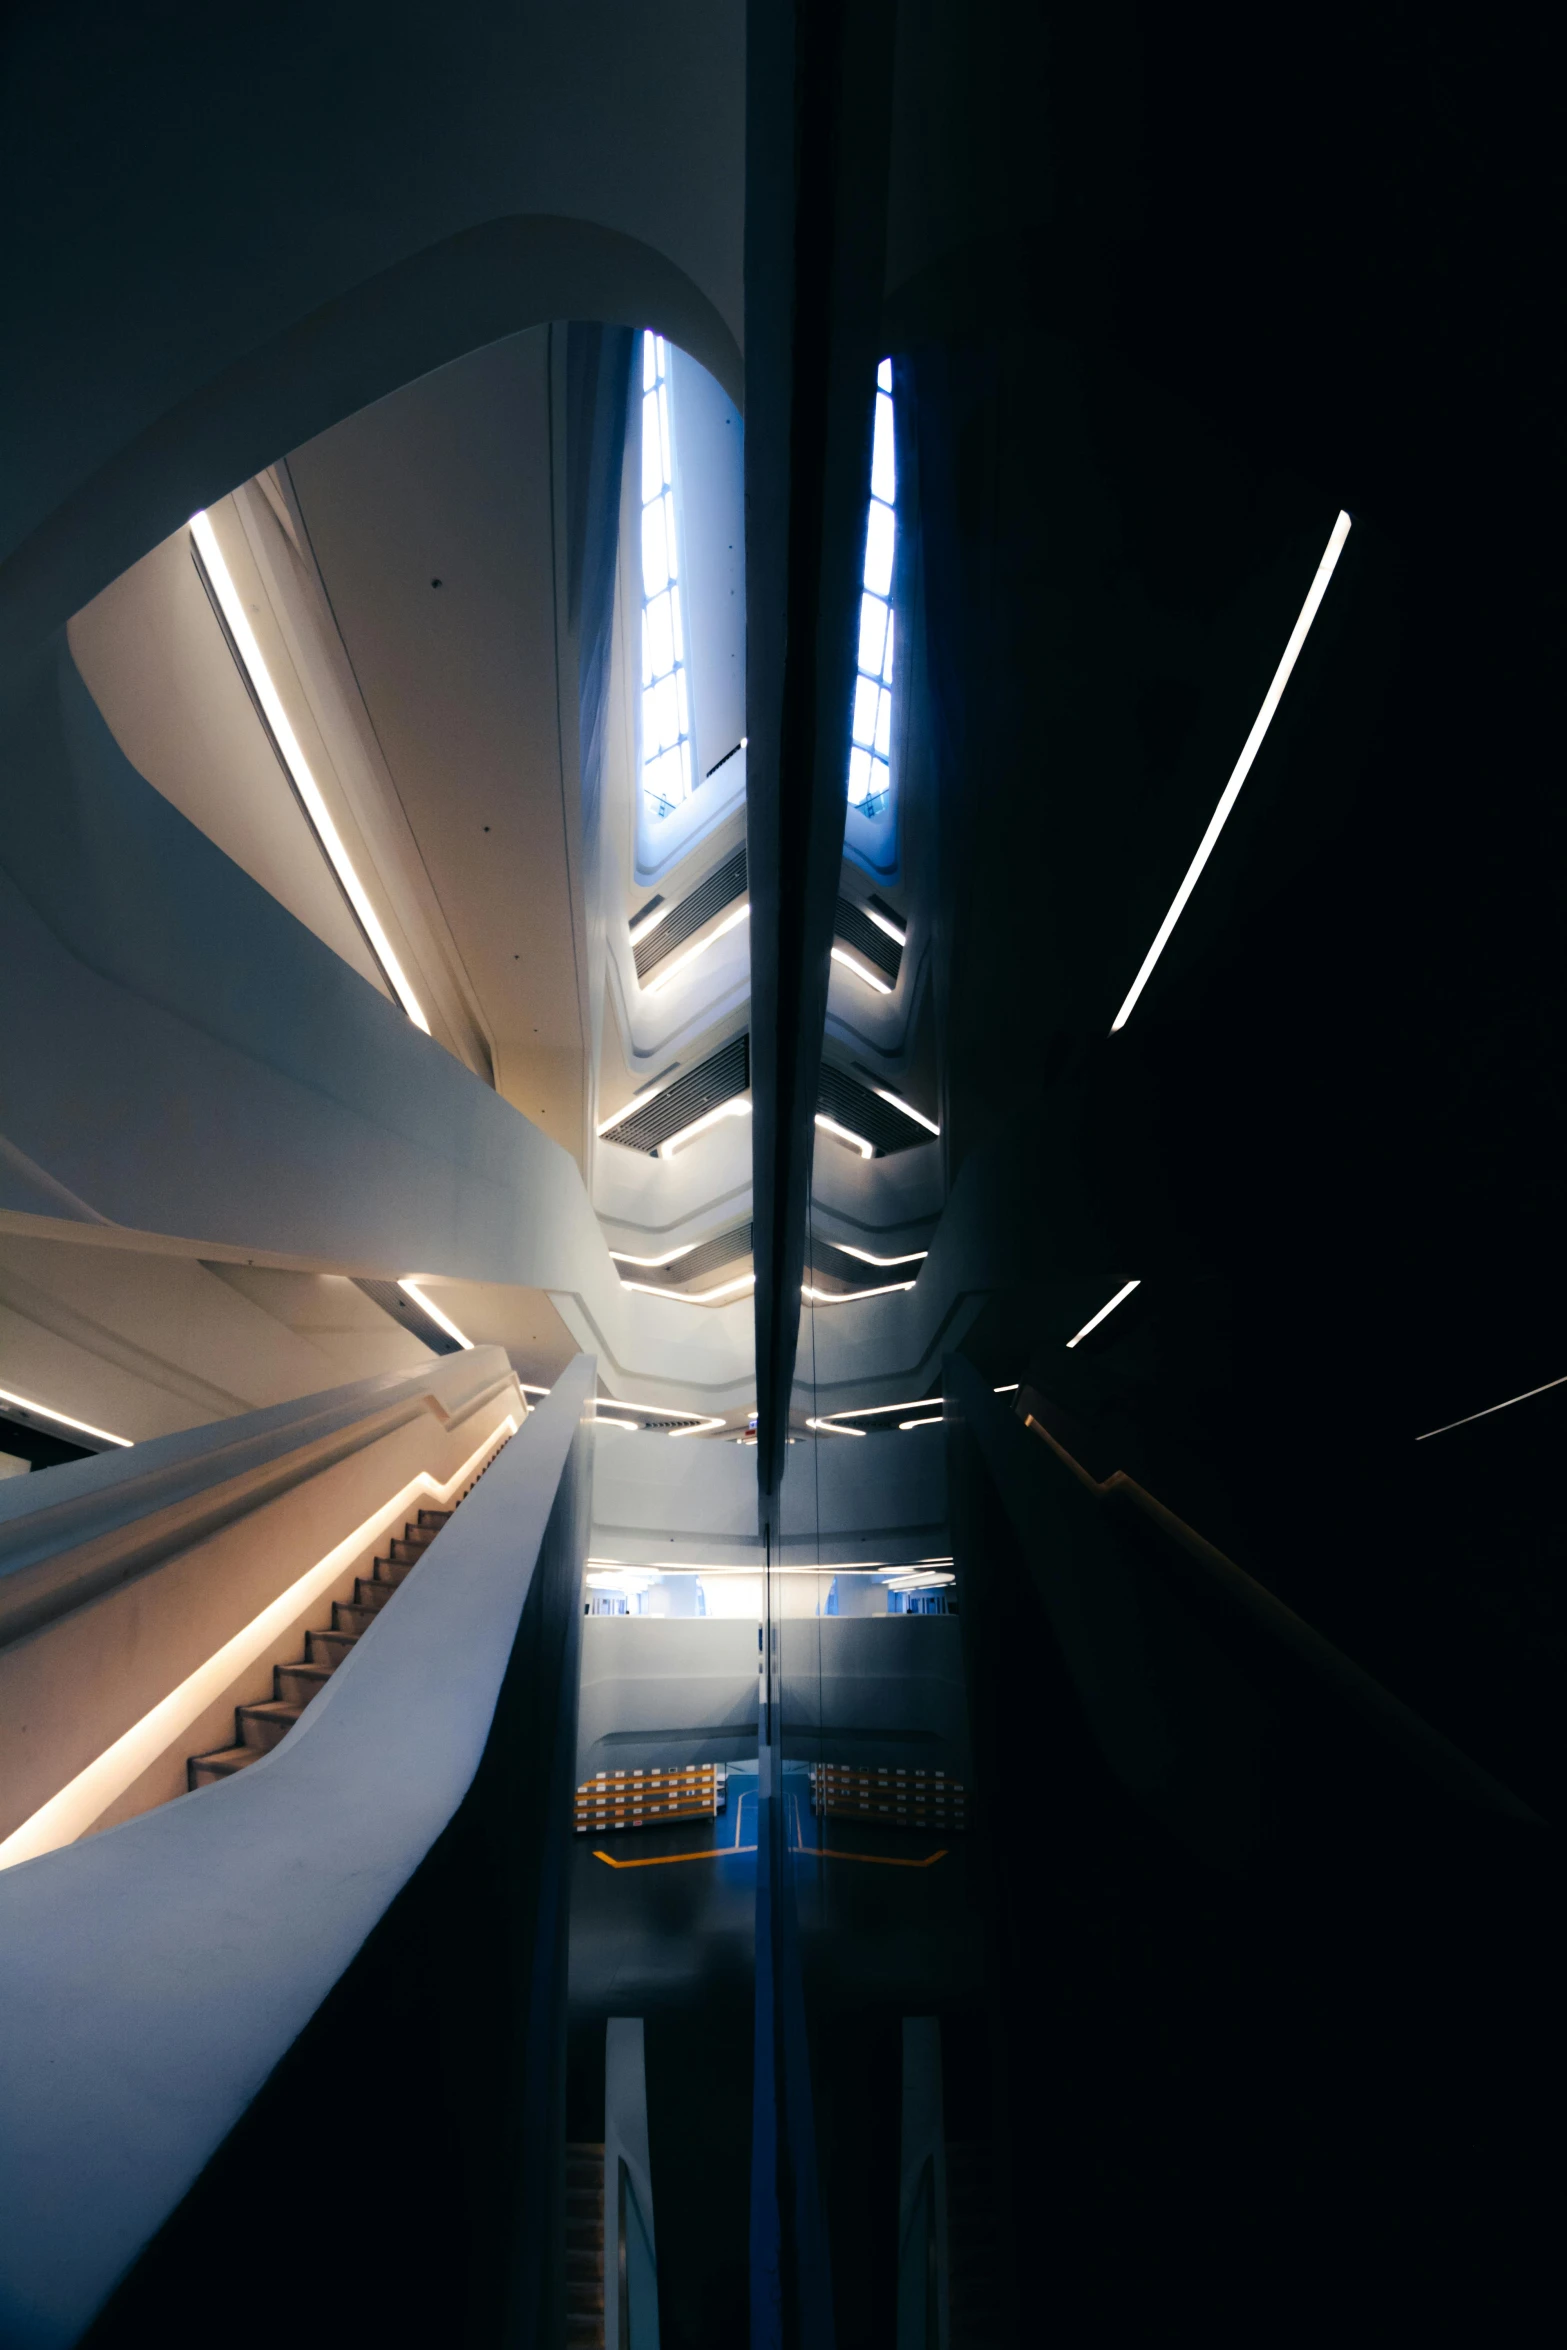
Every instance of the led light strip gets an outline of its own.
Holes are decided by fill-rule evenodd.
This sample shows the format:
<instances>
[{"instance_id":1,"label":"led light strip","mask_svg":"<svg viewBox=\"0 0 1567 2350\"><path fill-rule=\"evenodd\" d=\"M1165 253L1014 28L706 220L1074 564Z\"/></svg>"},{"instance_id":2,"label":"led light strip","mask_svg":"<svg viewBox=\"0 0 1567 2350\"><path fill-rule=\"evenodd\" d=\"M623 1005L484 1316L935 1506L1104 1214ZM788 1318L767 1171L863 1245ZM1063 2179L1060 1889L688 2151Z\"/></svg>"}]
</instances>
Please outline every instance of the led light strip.
<instances>
[{"instance_id":1,"label":"led light strip","mask_svg":"<svg viewBox=\"0 0 1567 2350\"><path fill-rule=\"evenodd\" d=\"M711 1306L734 1298L754 1284L756 1276L752 1271L709 1290L697 1293L685 1292L658 1285L622 1280L619 1285L623 1291L662 1297L687 1305Z\"/></svg>"},{"instance_id":2,"label":"led light strip","mask_svg":"<svg viewBox=\"0 0 1567 2350\"><path fill-rule=\"evenodd\" d=\"M97 1427L62 1412L6 1390L0 1388L0 1404L9 1404L29 1413L34 1413L64 1426L92 1436L117 1447L132 1448L133 1440Z\"/></svg>"},{"instance_id":3,"label":"led light strip","mask_svg":"<svg viewBox=\"0 0 1567 2350\"><path fill-rule=\"evenodd\" d=\"M910 1262L924 1261L930 1253L925 1250L910 1252L906 1254L883 1257L839 1241L830 1241L827 1245L858 1260L882 1269L893 1267Z\"/></svg>"},{"instance_id":4,"label":"led light strip","mask_svg":"<svg viewBox=\"0 0 1567 2350\"><path fill-rule=\"evenodd\" d=\"M941 1127L889 1089L876 1085L871 1088L878 1097L889 1104L933 1135L939 1137Z\"/></svg>"},{"instance_id":5,"label":"led light strip","mask_svg":"<svg viewBox=\"0 0 1567 2350\"><path fill-rule=\"evenodd\" d=\"M255 1617L0 1844L0 1870L75 1841L286 1633L420 1498L445 1506L520 1424L510 1413L445 1484L422 1470Z\"/></svg>"},{"instance_id":6,"label":"led light strip","mask_svg":"<svg viewBox=\"0 0 1567 2350\"><path fill-rule=\"evenodd\" d=\"M705 1416L682 1407L670 1407L652 1403L638 1404L625 1399L591 1398L595 1411L595 1425L597 1408L606 1404L611 1410L654 1414L691 1421L695 1425L669 1431L672 1436L698 1435L726 1425L722 1416ZM603 1422L607 1425L632 1426L634 1432L641 1432L639 1423Z\"/></svg>"},{"instance_id":7,"label":"led light strip","mask_svg":"<svg viewBox=\"0 0 1567 2350\"><path fill-rule=\"evenodd\" d=\"M838 944L834 944L831 949L831 959L847 969L872 989L885 995L891 995L894 991L890 984Z\"/></svg>"},{"instance_id":8,"label":"led light strip","mask_svg":"<svg viewBox=\"0 0 1567 2350\"><path fill-rule=\"evenodd\" d=\"M843 1425L829 1418L811 1417L806 1420L805 1424L808 1429L818 1432L855 1437L864 1437L867 1432L861 1429Z\"/></svg>"},{"instance_id":9,"label":"led light strip","mask_svg":"<svg viewBox=\"0 0 1567 2350\"><path fill-rule=\"evenodd\" d=\"M661 966L656 975L644 985L642 992L649 995L659 992L679 974L706 953L715 944L749 918L750 907L747 899L699 943Z\"/></svg>"},{"instance_id":10,"label":"led light strip","mask_svg":"<svg viewBox=\"0 0 1567 2350\"><path fill-rule=\"evenodd\" d=\"M907 933L871 905L867 904L858 909L875 925L902 947L907 944Z\"/></svg>"},{"instance_id":11,"label":"led light strip","mask_svg":"<svg viewBox=\"0 0 1567 2350\"><path fill-rule=\"evenodd\" d=\"M701 1243L690 1243L659 1256L650 1257L638 1256L612 1249L607 1252L614 1262L627 1263L649 1269L663 1268L692 1253Z\"/></svg>"},{"instance_id":12,"label":"led light strip","mask_svg":"<svg viewBox=\"0 0 1567 2350\"><path fill-rule=\"evenodd\" d=\"M1069 1349L1074 1348L1107 1318L1140 1284L1140 1278L1128 1281L1067 1343Z\"/></svg>"},{"instance_id":13,"label":"led light strip","mask_svg":"<svg viewBox=\"0 0 1567 2350\"><path fill-rule=\"evenodd\" d=\"M1123 1028L1142 993L1205 866L1251 768L1317 612L1351 528L1351 517L1341 510L1287 646L1234 769L1185 876L1131 988L1113 1022L1111 1034Z\"/></svg>"},{"instance_id":14,"label":"led light strip","mask_svg":"<svg viewBox=\"0 0 1567 2350\"><path fill-rule=\"evenodd\" d=\"M349 857L275 687L205 510L191 517L189 528L204 572L210 583L232 640L309 819L387 979L410 1020L428 1035L428 1022Z\"/></svg>"},{"instance_id":15,"label":"led light strip","mask_svg":"<svg viewBox=\"0 0 1567 2350\"><path fill-rule=\"evenodd\" d=\"M905 1420L898 1423L899 1433L931 1426L941 1426L943 1422L940 1416L930 1418Z\"/></svg>"},{"instance_id":16,"label":"led light strip","mask_svg":"<svg viewBox=\"0 0 1567 2350\"><path fill-rule=\"evenodd\" d=\"M722 1562L718 1564L674 1561L646 1562L622 1562L590 1556L584 1563L587 1571L648 1573L660 1577L683 1574L711 1577L761 1576L767 1570L764 1556L759 1550L753 1563ZM951 1569L955 1563L950 1555L908 1563L855 1561L838 1563L818 1562L803 1566L775 1562L770 1569L772 1574L832 1576L861 1575L912 1575L934 1569Z\"/></svg>"},{"instance_id":17,"label":"led light strip","mask_svg":"<svg viewBox=\"0 0 1567 2350\"><path fill-rule=\"evenodd\" d=\"M474 1343L419 1288L413 1279L400 1279L398 1285L441 1329L464 1349L472 1351Z\"/></svg>"},{"instance_id":18,"label":"led light strip","mask_svg":"<svg viewBox=\"0 0 1567 2350\"><path fill-rule=\"evenodd\" d=\"M814 1119L815 1127L858 1149L863 1159L869 1160L875 1157L875 1147L866 1139L823 1113L817 1112Z\"/></svg>"},{"instance_id":19,"label":"led light strip","mask_svg":"<svg viewBox=\"0 0 1567 2350\"><path fill-rule=\"evenodd\" d=\"M741 1096L721 1104L665 1140L659 1147L661 1156L668 1161L676 1150L723 1120L732 1116L751 1116L753 1106L748 1098Z\"/></svg>"},{"instance_id":20,"label":"led light strip","mask_svg":"<svg viewBox=\"0 0 1567 2350\"><path fill-rule=\"evenodd\" d=\"M842 1292L831 1292L819 1290L807 1284L802 1286L802 1298L815 1305L833 1305L912 1290L916 1282L910 1281Z\"/></svg>"},{"instance_id":21,"label":"led light strip","mask_svg":"<svg viewBox=\"0 0 1567 2350\"><path fill-rule=\"evenodd\" d=\"M914 1399L867 1407L854 1407L830 1416L837 1420L871 1417L898 1411L925 1410L941 1406L944 1399L939 1397Z\"/></svg>"},{"instance_id":22,"label":"led light strip","mask_svg":"<svg viewBox=\"0 0 1567 2350\"><path fill-rule=\"evenodd\" d=\"M1563 1376L1477 1412L1424 1433L1416 1438L1415 1442L1421 1442L1471 1423L1563 1385L1567 1385L1567 1374Z\"/></svg>"}]
</instances>

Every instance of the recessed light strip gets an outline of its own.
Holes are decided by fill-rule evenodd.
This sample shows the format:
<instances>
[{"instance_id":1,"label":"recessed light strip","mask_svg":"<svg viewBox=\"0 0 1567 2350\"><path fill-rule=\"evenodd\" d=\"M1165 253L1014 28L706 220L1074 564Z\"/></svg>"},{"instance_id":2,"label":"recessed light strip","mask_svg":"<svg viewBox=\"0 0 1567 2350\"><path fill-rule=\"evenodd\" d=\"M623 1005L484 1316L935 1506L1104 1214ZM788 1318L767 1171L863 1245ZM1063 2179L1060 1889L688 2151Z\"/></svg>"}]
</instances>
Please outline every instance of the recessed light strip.
<instances>
[{"instance_id":1,"label":"recessed light strip","mask_svg":"<svg viewBox=\"0 0 1567 2350\"><path fill-rule=\"evenodd\" d=\"M749 919L750 907L747 899L702 940L685 952L660 966L656 975L645 984L642 992L649 995L659 992L676 976L703 955L722 938Z\"/></svg>"},{"instance_id":2,"label":"recessed light strip","mask_svg":"<svg viewBox=\"0 0 1567 2350\"><path fill-rule=\"evenodd\" d=\"M940 1137L941 1127L889 1089L876 1085L871 1088L878 1097L927 1130L931 1135Z\"/></svg>"},{"instance_id":3,"label":"recessed light strip","mask_svg":"<svg viewBox=\"0 0 1567 2350\"><path fill-rule=\"evenodd\" d=\"M659 1146L661 1154L666 1160L692 1139L730 1116L751 1116L752 1106L748 1098L741 1096L719 1105L667 1139Z\"/></svg>"},{"instance_id":4,"label":"recessed light strip","mask_svg":"<svg viewBox=\"0 0 1567 2350\"><path fill-rule=\"evenodd\" d=\"M940 1415L933 1417L906 1420L898 1422L898 1430L902 1432L933 1426L943 1425Z\"/></svg>"},{"instance_id":5,"label":"recessed light strip","mask_svg":"<svg viewBox=\"0 0 1567 2350\"><path fill-rule=\"evenodd\" d=\"M618 1263L629 1263L645 1269L659 1269L675 1262L694 1251L701 1243L690 1243L659 1256L643 1257L612 1249L608 1251L612 1260Z\"/></svg>"},{"instance_id":6,"label":"recessed light strip","mask_svg":"<svg viewBox=\"0 0 1567 2350\"><path fill-rule=\"evenodd\" d=\"M857 958L835 943L831 949L831 959L850 971L864 983L877 992L890 996L894 989L880 976L861 963Z\"/></svg>"},{"instance_id":7,"label":"recessed light strip","mask_svg":"<svg viewBox=\"0 0 1567 2350\"><path fill-rule=\"evenodd\" d=\"M1423 1433L1414 1440L1422 1442L1503 1410L1560 1386L1567 1385L1567 1374L1563 1376L1477 1412Z\"/></svg>"},{"instance_id":8,"label":"recessed light strip","mask_svg":"<svg viewBox=\"0 0 1567 2350\"><path fill-rule=\"evenodd\" d=\"M76 1430L118 1447L131 1449L134 1441L12 1392L0 1388L0 1405L9 1405L53 1421L64 1427Z\"/></svg>"},{"instance_id":9,"label":"recessed light strip","mask_svg":"<svg viewBox=\"0 0 1567 2350\"><path fill-rule=\"evenodd\" d=\"M1068 1349L1074 1348L1107 1318L1140 1284L1140 1279L1131 1279L1067 1342Z\"/></svg>"},{"instance_id":10,"label":"recessed light strip","mask_svg":"<svg viewBox=\"0 0 1567 2350\"><path fill-rule=\"evenodd\" d=\"M865 914L866 918L902 947L907 944L907 932L868 903L858 909Z\"/></svg>"},{"instance_id":11,"label":"recessed light strip","mask_svg":"<svg viewBox=\"0 0 1567 2350\"><path fill-rule=\"evenodd\" d=\"M682 1304L710 1306L734 1298L754 1284L755 1275L752 1271L711 1289L696 1293L684 1292L664 1286L622 1280L620 1284L623 1291L669 1298Z\"/></svg>"},{"instance_id":12,"label":"recessed light strip","mask_svg":"<svg viewBox=\"0 0 1567 2350\"><path fill-rule=\"evenodd\" d=\"M916 1282L910 1281L842 1292L823 1291L808 1285L802 1285L802 1297L809 1302L820 1305L837 1304L913 1290Z\"/></svg>"},{"instance_id":13,"label":"recessed light strip","mask_svg":"<svg viewBox=\"0 0 1567 2350\"><path fill-rule=\"evenodd\" d=\"M1112 1024L1111 1034L1123 1029L1169 940L1244 783L1271 722L1349 534L1352 518L1341 510L1291 636L1243 749L1192 861L1137 976Z\"/></svg>"},{"instance_id":14,"label":"recessed light strip","mask_svg":"<svg viewBox=\"0 0 1567 2350\"><path fill-rule=\"evenodd\" d=\"M823 1113L817 1112L814 1120L815 1126L858 1150L863 1159L869 1160L875 1157L875 1146L862 1136Z\"/></svg>"},{"instance_id":15,"label":"recessed light strip","mask_svg":"<svg viewBox=\"0 0 1567 2350\"><path fill-rule=\"evenodd\" d=\"M829 1241L827 1245L858 1260L882 1269L898 1266L910 1262L924 1261L930 1252L924 1250L883 1257L838 1241Z\"/></svg>"},{"instance_id":16,"label":"recessed light strip","mask_svg":"<svg viewBox=\"0 0 1567 2350\"><path fill-rule=\"evenodd\" d=\"M400 1279L398 1285L439 1327L465 1350L472 1350L473 1343L418 1287L412 1279Z\"/></svg>"},{"instance_id":17,"label":"recessed light strip","mask_svg":"<svg viewBox=\"0 0 1567 2350\"><path fill-rule=\"evenodd\" d=\"M210 582L229 634L309 819L385 975L409 1019L428 1035L428 1022L353 865L285 711L205 510L191 517L189 527L203 570Z\"/></svg>"}]
</instances>

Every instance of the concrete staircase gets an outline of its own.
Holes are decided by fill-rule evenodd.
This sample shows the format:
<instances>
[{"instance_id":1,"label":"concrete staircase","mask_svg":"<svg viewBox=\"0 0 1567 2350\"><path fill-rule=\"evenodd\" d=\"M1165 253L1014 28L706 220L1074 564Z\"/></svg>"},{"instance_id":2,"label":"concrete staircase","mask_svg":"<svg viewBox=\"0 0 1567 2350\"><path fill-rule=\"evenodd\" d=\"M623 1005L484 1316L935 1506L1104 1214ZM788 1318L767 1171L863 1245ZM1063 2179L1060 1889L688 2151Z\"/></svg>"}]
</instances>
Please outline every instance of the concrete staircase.
<instances>
[{"instance_id":1,"label":"concrete staircase","mask_svg":"<svg viewBox=\"0 0 1567 2350\"><path fill-rule=\"evenodd\" d=\"M306 1634L306 1654L296 1662L275 1667L273 1699L235 1708L235 1744L188 1758L188 1783L192 1791L236 1774L277 1746L420 1560L452 1514L450 1510L422 1509L390 1543L387 1557L376 1557L371 1577L357 1577L352 1602L333 1602L331 1628Z\"/></svg>"},{"instance_id":2,"label":"concrete staircase","mask_svg":"<svg viewBox=\"0 0 1567 2350\"><path fill-rule=\"evenodd\" d=\"M604 2145L573 2141L566 2146L566 2278L568 2350L605 2350L604 2212Z\"/></svg>"}]
</instances>

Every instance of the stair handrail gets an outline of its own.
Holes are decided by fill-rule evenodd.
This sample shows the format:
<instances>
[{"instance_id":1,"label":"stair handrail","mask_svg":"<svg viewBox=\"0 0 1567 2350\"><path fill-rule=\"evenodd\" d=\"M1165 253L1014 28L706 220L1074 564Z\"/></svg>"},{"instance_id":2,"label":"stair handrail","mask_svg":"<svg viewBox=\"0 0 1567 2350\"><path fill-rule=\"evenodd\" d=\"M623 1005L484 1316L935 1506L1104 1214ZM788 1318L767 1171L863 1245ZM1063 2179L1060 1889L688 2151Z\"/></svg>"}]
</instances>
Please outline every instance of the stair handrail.
<instances>
[{"instance_id":1,"label":"stair handrail","mask_svg":"<svg viewBox=\"0 0 1567 2350\"><path fill-rule=\"evenodd\" d=\"M1053 1407L1041 1391L1025 1383L1015 1399L1014 1414L1082 1488L1119 1514L1130 1513L1162 1538L1161 1557L1175 1550L1197 1571L1182 1578L1196 1583L1225 1612L1288 1653L1293 1660L1330 1689L1332 1696L1416 1767L1462 1801L1537 1825L1541 1816L1414 1711L1123 1470L1097 1480L1039 1416Z\"/></svg>"},{"instance_id":2,"label":"stair handrail","mask_svg":"<svg viewBox=\"0 0 1567 2350\"><path fill-rule=\"evenodd\" d=\"M403 1372L388 1373L51 1469L44 1475L0 1483L0 1648L6 1647L215 1532L428 1411L445 1428L457 1427L516 1379L504 1348L486 1345Z\"/></svg>"}]
</instances>

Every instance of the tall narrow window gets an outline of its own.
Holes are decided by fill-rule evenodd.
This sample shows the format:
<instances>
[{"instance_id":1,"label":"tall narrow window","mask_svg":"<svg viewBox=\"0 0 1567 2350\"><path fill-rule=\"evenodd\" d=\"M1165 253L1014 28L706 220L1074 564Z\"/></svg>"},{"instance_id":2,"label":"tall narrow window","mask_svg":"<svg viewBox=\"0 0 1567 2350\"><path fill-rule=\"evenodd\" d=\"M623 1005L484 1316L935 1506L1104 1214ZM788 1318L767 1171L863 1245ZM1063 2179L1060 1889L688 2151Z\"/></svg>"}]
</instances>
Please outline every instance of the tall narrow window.
<instances>
[{"instance_id":1,"label":"tall narrow window","mask_svg":"<svg viewBox=\"0 0 1567 2350\"><path fill-rule=\"evenodd\" d=\"M649 816L661 820L690 797L693 787L693 753L687 656L680 579L668 352L664 338L645 331L643 338L641 549L644 596L642 622L642 746L644 799Z\"/></svg>"},{"instance_id":2,"label":"tall narrow window","mask_svg":"<svg viewBox=\"0 0 1567 2350\"><path fill-rule=\"evenodd\" d=\"M855 694L847 785L848 803L870 818L882 815L890 796L890 748L894 629L891 596L895 540L896 483L891 359L878 367L871 487L865 541Z\"/></svg>"}]
</instances>

